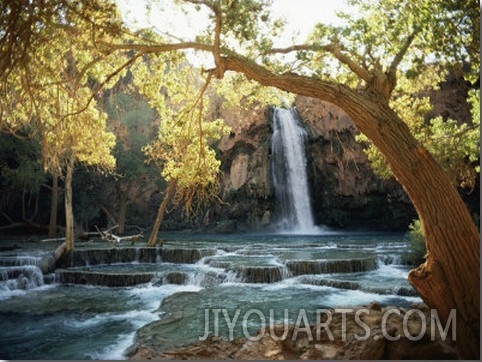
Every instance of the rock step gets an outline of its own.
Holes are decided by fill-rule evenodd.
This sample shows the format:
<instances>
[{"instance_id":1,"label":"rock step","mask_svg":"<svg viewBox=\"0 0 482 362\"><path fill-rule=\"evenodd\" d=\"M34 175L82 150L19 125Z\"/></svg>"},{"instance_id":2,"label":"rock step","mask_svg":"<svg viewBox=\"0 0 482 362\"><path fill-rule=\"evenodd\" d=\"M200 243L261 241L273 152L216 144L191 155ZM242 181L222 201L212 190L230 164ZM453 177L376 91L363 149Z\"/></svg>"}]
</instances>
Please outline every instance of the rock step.
<instances>
[{"instance_id":1,"label":"rock step","mask_svg":"<svg viewBox=\"0 0 482 362\"><path fill-rule=\"evenodd\" d=\"M155 279L156 273L149 272L135 273L107 273L87 271L56 269L56 279L59 283L74 284L82 284L97 285L111 287L118 287L131 286L148 283Z\"/></svg>"},{"instance_id":2,"label":"rock step","mask_svg":"<svg viewBox=\"0 0 482 362\"><path fill-rule=\"evenodd\" d=\"M315 260L291 260L286 262L286 265L289 270L294 276L314 274L337 273L351 273L371 271L378 268L376 257L366 257L368 258L352 259L337 259Z\"/></svg>"},{"instance_id":3,"label":"rock step","mask_svg":"<svg viewBox=\"0 0 482 362\"><path fill-rule=\"evenodd\" d=\"M57 263L57 268L79 267L83 266L106 265L120 263L131 263L135 262L142 263L151 263L164 262L186 264L192 264L197 262L204 257L215 255L216 249L203 248L199 249L191 248L165 248L147 247L133 248L107 248L85 249L76 249L71 253L69 258L61 260Z\"/></svg>"},{"instance_id":4,"label":"rock step","mask_svg":"<svg viewBox=\"0 0 482 362\"><path fill-rule=\"evenodd\" d=\"M208 248L193 249L187 248L163 248L160 252L162 262L178 263L185 264L192 264L197 262L203 258L216 254L216 250Z\"/></svg>"}]
</instances>

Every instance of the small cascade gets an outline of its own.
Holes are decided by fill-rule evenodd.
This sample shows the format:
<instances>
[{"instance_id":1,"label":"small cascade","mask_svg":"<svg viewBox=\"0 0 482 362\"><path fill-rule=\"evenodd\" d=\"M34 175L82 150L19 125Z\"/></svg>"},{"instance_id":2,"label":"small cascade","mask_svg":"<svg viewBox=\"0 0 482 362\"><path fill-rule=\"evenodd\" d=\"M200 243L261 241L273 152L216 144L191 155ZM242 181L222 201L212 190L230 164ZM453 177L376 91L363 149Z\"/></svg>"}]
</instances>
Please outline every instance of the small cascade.
<instances>
[{"instance_id":1,"label":"small cascade","mask_svg":"<svg viewBox=\"0 0 482 362\"><path fill-rule=\"evenodd\" d=\"M77 249L73 250L69 260L64 263L57 266L64 268L69 267L75 267L101 265L106 265L120 263L155 263L158 259L159 253L159 249L154 247L148 247L136 248L132 247L130 248L106 248L84 249Z\"/></svg>"},{"instance_id":2,"label":"small cascade","mask_svg":"<svg viewBox=\"0 0 482 362\"><path fill-rule=\"evenodd\" d=\"M188 274L187 282L184 284L199 286L199 287L210 288L221 284L226 281L227 275L224 271L208 270L201 270Z\"/></svg>"},{"instance_id":3,"label":"small cascade","mask_svg":"<svg viewBox=\"0 0 482 362\"><path fill-rule=\"evenodd\" d=\"M150 272L127 272L123 273L119 272L113 273L108 273L86 270L64 269L57 269L55 273L56 275L56 279L59 283L89 285L96 285L110 287L119 287L132 286L152 282L157 277L156 273Z\"/></svg>"},{"instance_id":4,"label":"small cascade","mask_svg":"<svg viewBox=\"0 0 482 362\"><path fill-rule=\"evenodd\" d=\"M316 277L312 275L303 275L298 279L302 284L306 284L322 286L327 286L340 289L352 290L356 290L360 288L359 283L351 281L332 279L327 279Z\"/></svg>"},{"instance_id":5,"label":"small cascade","mask_svg":"<svg viewBox=\"0 0 482 362\"><path fill-rule=\"evenodd\" d=\"M177 263L186 264L193 264L199 261L204 257L211 256L216 254L216 250L207 248L201 249L175 248L165 248L161 250L161 258L163 262Z\"/></svg>"},{"instance_id":6,"label":"small cascade","mask_svg":"<svg viewBox=\"0 0 482 362\"><path fill-rule=\"evenodd\" d=\"M378 262L382 265L405 265L405 264L400 255L380 255L378 258Z\"/></svg>"},{"instance_id":7,"label":"small cascade","mask_svg":"<svg viewBox=\"0 0 482 362\"><path fill-rule=\"evenodd\" d=\"M44 285L44 277L39 265L42 258L30 256L23 256L19 255L17 256L6 256L0 258L0 291L29 290Z\"/></svg>"},{"instance_id":8,"label":"small cascade","mask_svg":"<svg viewBox=\"0 0 482 362\"><path fill-rule=\"evenodd\" d=\"M306 133L301 125L297 111L293 109L274 108L272 119L273 126L272 145L272 175L274 188L279 205L279 215L281 226L284 231L299 233L307 233L320 232L315 226L311 208L308 183L306 169L306 157L305 153Z\"/></svg>"},{"instance_id":9,"label":"small cascade","mask_svg":"<svg viewBox=\"0 0 482 362\"><path fill-rule=\"evenodd\" d=\"M44 283L43 275L40 269L36 266L17 266L13 267L0 267L0 290L14 290L18 289L27 290L35 288L43 285Z\"/></svg>"},{"instance_id":10,"label":"small cascade","mask_svg":"<svg viewBox=\"0 0 482 362\"><path fill-rule=\"evenodd\" d=\"M272 265L274 266L237 266L232 270L236 272L236 276L241 282L248 283L273 283L281 281L283 278L282 268L279 266Z\"/></svg>"},{"instance_id":11,"label":"small cascade","mask_svg":"<svg viewBox=\"0 0 482 362\"><path fill-rule=\"evenodd\" d=\"M316 260L289 260L286 264L291 273L295 276L313 274L340 273L353 273L371 271L377 269L377 260L373 257L367 257L369 258L353 259L338 259Z\"/></svg>"}]
</instances>

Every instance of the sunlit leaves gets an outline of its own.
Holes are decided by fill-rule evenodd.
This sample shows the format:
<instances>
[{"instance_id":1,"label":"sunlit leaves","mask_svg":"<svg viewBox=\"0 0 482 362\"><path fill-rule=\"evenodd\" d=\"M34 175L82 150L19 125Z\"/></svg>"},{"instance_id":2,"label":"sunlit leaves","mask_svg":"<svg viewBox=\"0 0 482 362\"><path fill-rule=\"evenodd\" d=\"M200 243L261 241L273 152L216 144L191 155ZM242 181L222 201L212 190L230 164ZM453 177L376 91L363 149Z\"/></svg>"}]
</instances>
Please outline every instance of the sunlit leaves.
<instances>
[{"instance_id":1,"label":"sunlit leaves","mask_svg":"<svg viewBox=\"0 0 482 362\"><path fill-rule=\"evenodd\" d=\"M175 183L176 189L174 200L181 205L188 214L198 207L204 202L208 202L217 196L218 188L218 178L220 162L217 158L212 146L228 129L221 120L209 120L207 111L209 107L209 100L205 92L207 84L197 72L186 65L182 57L172 60L159 55L148 59L141 63L136 64L134 81L141 93L147 97L151 106L155 108L160 116L160 122L157 140L143 149L148 160L155 162L160 166L162 176L166 181Z\"/></svg>"},{"instance_id":2,"label":"sunlit leaves","mask_svg":"<svg viewBox=\"0 0 482 362\"><path fill-rule=\"evenodd\" d=\"M294 101L294 95L287 93L275 88L268 88L260 86L258 83L252 81L246 80L243 75L229 73L223 79L214 81L214 87L216 92L223 100L223 104L225 107L242 108L248 109L254 106L260 105L267 106L290 106Z\"/></svg>"},{"instance_id":3,"label":"sunlit leaves","mask_svg":"<svg viewBox=\"0 0 482 362\"><path fill-rule=\"evenodd\" d=\"M438 117L426 121L426 115L430 108L429 99L421 97L402 96L391 102L392 107L403 116L415 137L426 147L444 169L454 184L464 187L473 188L477 174L481 172L478 163L480 152L480 100L479 91L472 91L469 98L473 117L471 122L461 123L455 120ZM388 165L378 150L371 143L366 152L373 168L378 175L388 179L392 174ZM359 136L357 140L369 142L364 136Z\"/></svg>"},{"instance_id":4,"label":"sunlit leaves","mask_svg":"<svg viewBox=\"0 0 482 362\"><path fill-rule=\"evenodd\" d=\"M88 165L96 165L104 169L113 167L115 161L111 154L111 150L115 143L113 134L106 131L106 115L97 108L94 92L102 86L107 87L113 84L123 72L117 70L127 60L118 54L113 57L98 44L109 42L122 33L121 23L115 8L111 3L88 0L84 2L74 2L66 0L57 0L41 5L37 1L29 2L30 11L22 12L18 22L29 24L22 32L23 36L19 41L25 53L21 61L10 60L10 72L2 73L2 91L0 95L1 115L0 127L11 132L27 127L41 142L45 167L52 173L61 174L68 160L72 158ZM7 28L3 28L4 40L19 36L18 29L6 23ZM7 7L11 13L17 11L18 2L10 2ZM9 42L1 42L2 52L6 50Z\"/></svg>"},{"instance_id":5,"label":"sunlit leaves","mask_svg":"<svg viewBox=\"0 0 482 362\"><path fill-rule=\"evenodd\" d=\"M400 71L410 73L412 80L416 82L415 78L423 73L427 63L437 63L445 65L449 63L465 62L471 65L477 75L479 65L478 30L480 11L478 2L474 0L457 1L447 0L442 1L426 0L417 1L405 0L350 0L348 9L340 15L347 25L334 27L323 24L318 24L307 43L314 49L309 66L320 78L337 78L344 82L348 80L353 84L353 73L346 66L336 67L328 59L333 59L325 47L331 44L339 45L350 59L364 69L372 73L388 71L404 44L411 34L416 34L399 66Z\"/></svg>"}]
</instances>

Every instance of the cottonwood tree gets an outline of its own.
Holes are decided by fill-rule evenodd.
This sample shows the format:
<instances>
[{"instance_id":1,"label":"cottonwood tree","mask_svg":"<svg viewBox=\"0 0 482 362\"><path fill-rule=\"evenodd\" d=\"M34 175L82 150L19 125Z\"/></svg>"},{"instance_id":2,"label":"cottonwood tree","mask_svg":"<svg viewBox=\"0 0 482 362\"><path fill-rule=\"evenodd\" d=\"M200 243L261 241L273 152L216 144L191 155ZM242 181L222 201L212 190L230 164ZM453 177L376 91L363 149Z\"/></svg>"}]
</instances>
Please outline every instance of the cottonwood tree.
<instances>
[{"instance_id":1,"label":"cottonwood tree","mask_svg":"<svg viewBox=\"0 0 482 362\"><path fill-rule=\"evenodd\" d=\"M31 227L38 228L42 226L34 221L39 214L40 191L47 181L47 177L40 162L41 156L41 148L39 143L34 140L27 138L19 138L8 134L0 133L0 210L0 219L9 223L1 225L0 229L5 229L25 227Z\"/></svg>"},{"instance_id":2,"label":"cottonwood tree","mask_svg":"<svg viewBox=\"0 0 482 362\"><path fill-rule=\"evenodd\" d=\"M113 152L116 162L114 174L110 179L113 183L113 188L115 192L115 210L109 209L107 205L102 205L102 209L106 212L113 225L118 225L117 229L120 234L124 234L128 205L132 202L133 192L142 192L142 188L146 181L154 177L155 170L144 162L144 154L141 149L152 141L157 122L157 113L128 81L124 79L115 88L111 89L104 102L104 109L109 116L108 124L116 135L117 142Z\"/></svg>"},{"instance_id":3,"label":"cottonwood tree","mask_svg":"<svg viewBox=\"0 0 482 362\"><path fill-rule=\"evenodd\" d=\"M202 205L213 200L217 197L219 182L218 177L220 163L211 144L218 140L229 130L221 120L210 120L207 115L209 106L209 100L205 92L211 78L210 73L203 84L198 72L187 66L183 56L167 57L163 55L150 57L149 61L137 63L132 70L135 75L134 82L142 93L149 101L150 105L156 109L160 118L160 122L157 139L143 149L148 161L159 164L162 178L168 183L163 200L160 204L148 243L151 247L158 243L158 232L170 202L181 207L187 216L195 212Z\"/></svg>"},{"instance_id":4,"label":"cottonwood tree","mask_svg":"<svg viewBox=\"0 0 482 362\"><path fill-rule=\"evenodd\" d=\"M208 9L212 21L206 30L196 38L184 41L171 38L159 41L150 39L127 42L121 40L95 43L107 52L127 53L134 59L146 54L172 54L176 51L191 49L212 54L214 66L209 72L214 78L223 78L224 74L231 71L244 74L246 78L267 87L275 87L285 91L334 103L345 111L353 120L360 131L368 137L383 155L395 176L405 189L419 214L428 250L426 262L409 274L409 280L429 306L436 309L442 321L446 322L453 308L457 311L457 342L461 355L466 358L479 358L480 321L479 298L480 263L478 231L456 189L442 168L422 143L414 137L402 114L391 104L402 85L401 74L415 84L430 62L443 64L467 61L478 74L479 30L480 7L475 0L430 0L408 1L379 0L374 7L372 0L352 0L347 3L356 10L345 16L345 26L317 26L312 37L305 43L283 48L276 46L271 30L277 28L271 19L267 0L186 0L176 2L181 5ZM1 33L2 41L15 55L1 59L1 69L12 69L17 64L29 63L24 51L31 46L30 38L7 36L16 32L25 34L7 21L6 31ZM294 59L284 63L284 55L294 53ZM5 71L1 71L0 76L3 81Z\"/></svg>"},{"instance_id":5,"label":"cottonwood tree","mask_svg":"<svg viewBox=\"0 0 482 362\"><path fill-rule=\"evenodd\" d=\"M74 223L72 199L72 180L75 163L79 162L107 169L113 167L115 161L110 152L115 143L114 135L105 130L106 115L97 108L92 89L107 86L114 81L122 68L122 58L108 59L108 53L98 49L93 42L94 36L108 41L113 29L120 30L117 22L111 20L113 6L91 1L81 3L62 1L45 4L37 2L18 2L2 3L2 26L0 43L2 52L0 74L2 89L0 97L0 128L14 134L20 129L28 129L41 142L44 166L55 178L63 175L65 187L66 251L72 250L74 245ZM102 27L92 28L93 21L99 23Z\"/></svg>"},{"instance_id":6,"label":"cottonwood tree","mask_svg":"<svg viewBox=\"0 0 482 362\"><path fill-rule=\"evenodd\" d=\"M407 192L419 215L427 245L427 262L409 273L409 280L427 304L438 311L442 321L446 322L452 309L457 309L457 341L462 355L467 358L479 358L479 272L480 264L478 231L466 207L450 179L422 142L414 137L402 115L393 104L396 95L405 85L399 81L402 74L415 84L431 62L446 64L465 61L478 73L479 26L480 10L477 1L436 1L432 0L412 1L379 1L375 7L372 1L350 0L349 5L356 8L355 15L345 14L346 26L334 27L320 24L306 43L283 48L276 47L269 33L271 26L266 2L253 0L237 1L187 0L181 3L206 8L210 11L212 23L195 41L165 41L155 44L151 42L113 45L112 49L127 50L142 53L160 53L188 49L212 53L215 66L210 73L221 79L228 70L240 73L262 85L334 103L345 111L353 120L359 130L370 139L385 158L395 176ZM281 55L295 53L295 61L285 64Z\"/></svg>"}]
</instances>

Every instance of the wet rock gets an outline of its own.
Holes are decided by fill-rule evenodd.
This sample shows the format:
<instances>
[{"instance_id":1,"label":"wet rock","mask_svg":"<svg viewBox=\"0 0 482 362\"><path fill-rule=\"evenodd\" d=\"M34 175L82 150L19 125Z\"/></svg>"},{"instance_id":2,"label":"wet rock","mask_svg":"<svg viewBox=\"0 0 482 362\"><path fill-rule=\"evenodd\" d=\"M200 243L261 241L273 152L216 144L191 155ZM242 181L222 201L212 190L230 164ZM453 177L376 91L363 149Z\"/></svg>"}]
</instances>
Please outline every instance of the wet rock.
<instances>
[{"instance_id":1,"label":"wet rock","mask_svg":"<svg viewBox=\"0 0 482 362\"><path fill-rule=\"evenodd\" d=\"M241 279L242 282L251 283L272 283L280 281L283 279L281 267L279 266L238 266L233 269L237 272L237 277Z\"/></svg>"},{"instance_id":2,"label":"wet rock","mask_svg":"<svg viewBox=\"0 0 482 362\"><path fill-rule=\"evenodd\" d=\"M163 284L165 283L172 284L176 284L180 285L185 284L187 279L187 275L185 273L179 272L169 272L163 279Z\"/></svg>"},{"instance_id":3,"label":"wet rock","mask_svg":"<svg viewBox=\"0 0 482 362\"><path fill-rule=\"evenodd\" d=\"M325 359L336 360L343 359L350 360L411 359L422 360L445 359L458 359L459 355L451 342L442 340L439 334L435 335L433 339L427 335L417 340L410 339L402 333L404 320L403 314L399 315L392 313L385 321L386 325L382 326L383 312L377 308L372 309L362 308L354 308L343 317L341 313L337 313L332 309L332 318L328 330L323 328L316 324L299 334L296 325L290 325L284 339L274 338L270 333L266 333L257 340L249 340L243 337L228 341L210 337L203 341L189 345L167 350L162 350L162 344L158 348L141 343L130 349L128 356L133 360L155 359L159 360L174 359L211 359L224 360L228 359L245 360L312 360ZM408 320L408 327L412 334L421 328L420 321L416 319ZM274 335L279 336L284 334L284 325L278 325L273 328ZM364 327L355 322L355 313L359 313L360 320L364 323ZM386 338L387 334L391 336L401 335L399 339L393 341ZM430 332L430 324L426 330ZM430 320L428 315L426 320Z\"/></svg>"},{"instance_id":4,"label":"wet rock","mask_svg":"<svg viewBox=\"0 0 482 362\"><path fill-rule=\"evenodd\" d=\"M50 273L54 271L55 269L56 260L54 255L52 254L49 254L42 256L38 263L39 268L41 269L44 274Z\"/></svg>"},{"instance_id":5,"label":"wet rock","mask_svg":"<svg viewBox=\"0 0 482 362\"><path fill-rule=\"evenodd\" d=\"M61 269L56 269L56 279L59 283L76 284L81 284L98 285L110 287L118 287L131 286L151 282L155 277L155 273L106 273L85 271Z\"/></svg>"},{"instance_id":6,"label":"wet rock","mask_svg":"<svg viewBox=\"0 0 482 362\"><path fill-rule=\"evenodd\" d=\"M291 273L296 276L300 275L313 274L338 273L352 273L369 271L377 269L377 263L375 257L367 257L369 258L356 259L310 260L292 260L287 262L286 264Z\"/></svg>"},{"instance_id":7,"label":"wet rock","mask_svg":"<svg viewBox=\"0 0 482 362\"><path fill-rule=\"evenodd\" d=\"M177 263L186 264L192 264L198 262L201 258L214 255L217 251L214 249L204 249L172 248L163 248L161 251L161 258L163 262Z\"/></svg>"}]
</instances>

